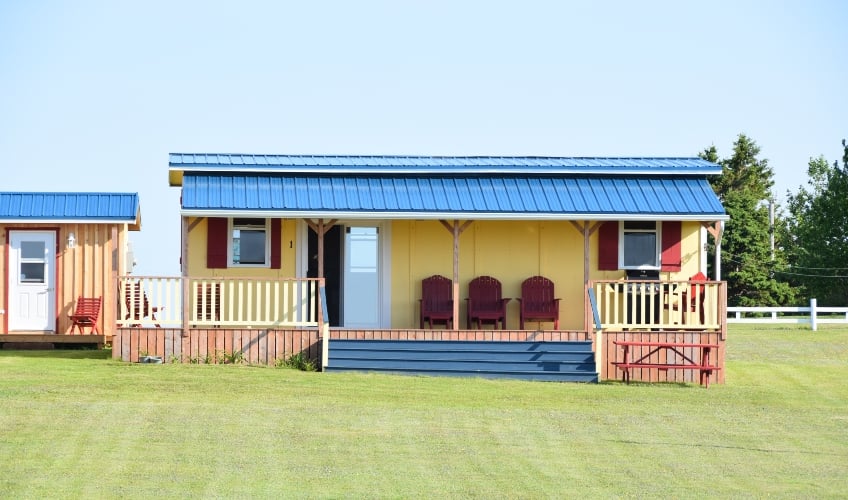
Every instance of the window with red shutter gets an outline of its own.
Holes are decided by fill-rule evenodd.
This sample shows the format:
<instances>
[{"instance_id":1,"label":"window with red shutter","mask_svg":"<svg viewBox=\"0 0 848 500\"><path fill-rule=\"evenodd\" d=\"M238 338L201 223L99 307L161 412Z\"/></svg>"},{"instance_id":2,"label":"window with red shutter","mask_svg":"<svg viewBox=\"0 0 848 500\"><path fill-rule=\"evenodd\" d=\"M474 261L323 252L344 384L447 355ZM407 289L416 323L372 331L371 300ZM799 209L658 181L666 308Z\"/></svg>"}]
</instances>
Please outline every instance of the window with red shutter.
<instances>
[{"instance_id":1,"label":"window with red shutter","mask_svg":"<svg viewBox=\"0 0 848 500\"><path fill-rule=\"evenodd\" d=\"M212 217L207 219L207 268L212 269L244 266L251 267L270 267L274 269L281 269L281 246L282 232L280 219L270 219L270 241L268 237L268 219L240 218L229 219Z\"/></svg>"}]
</instances>

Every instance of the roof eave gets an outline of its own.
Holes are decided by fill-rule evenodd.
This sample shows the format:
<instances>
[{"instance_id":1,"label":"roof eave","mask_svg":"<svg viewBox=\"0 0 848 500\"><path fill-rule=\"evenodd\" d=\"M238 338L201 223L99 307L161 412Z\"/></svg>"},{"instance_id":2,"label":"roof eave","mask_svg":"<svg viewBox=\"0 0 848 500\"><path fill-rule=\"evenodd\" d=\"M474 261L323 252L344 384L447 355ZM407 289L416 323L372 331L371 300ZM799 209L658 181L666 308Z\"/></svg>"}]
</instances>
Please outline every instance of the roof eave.
<instances>
[{"instance_id":1,"label":"roof eave","mask_svg":"<svg viewBox=\"0 0 848 500\"><path fill-rule=\"evenodd\" d=\"M728 214L706 214L614 213L513 213L491 212L407 212L385 211L295 211L220 209L181 209L181 215L191 217L236 217L259 218L286 218L290 219L307 218L357 219L362 220L430 220L451 219L474 220L592 220L605 221L609 220L658 221L712 221L729 220Z\"/></svg>"},{"instance_id":2,"label":"roof eave","mask_svg":"<svg viewBox=\"0 0 848 500\"><path fill-rule=\"evenodd\" d=\"M181 186L184 173L206 173L215 174L228 173L251 174L326 174L339 176L346 175L502 175L509 174L563 176L585 175L602 176L636 175L641 176L696 176L721 175L721 168L704 167L696 168L663 169L640 167L609 167L605 168L585 167L551 168L519 167L484 167L440 168L412 166L396 168L308 166L262 167L243 165L230 165L170 164L169 173L170 186Z\"/></svg>"}]
</instances>

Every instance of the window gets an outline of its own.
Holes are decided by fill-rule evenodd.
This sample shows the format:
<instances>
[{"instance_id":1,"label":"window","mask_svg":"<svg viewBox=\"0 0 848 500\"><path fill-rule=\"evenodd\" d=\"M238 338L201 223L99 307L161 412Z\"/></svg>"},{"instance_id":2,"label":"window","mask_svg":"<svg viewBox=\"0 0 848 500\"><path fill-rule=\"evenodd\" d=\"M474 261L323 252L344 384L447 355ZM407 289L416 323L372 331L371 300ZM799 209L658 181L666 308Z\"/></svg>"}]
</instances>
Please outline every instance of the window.
<instances>
[{"instance_id":1,"label":"window","mask_svg":"<svg viewBox=\"0 0 848 500\"><path fill-rule=\"evenodd\" d=\"M233 218L230 243L230 266L245 266L268 267L270 260L270 248L268 236L268 224L266 219Z\"/></svg>"},{"instance_id":2,"label":"window","mask_svg":"<svg viewBox=\"0 0 848 500\"><path fill-rule=\"evenodd\" d=\"M619 260L621 269L660 269L660 237L656 221L622 221L621 226L621 242Z\"/></svg>"}]
</instances>

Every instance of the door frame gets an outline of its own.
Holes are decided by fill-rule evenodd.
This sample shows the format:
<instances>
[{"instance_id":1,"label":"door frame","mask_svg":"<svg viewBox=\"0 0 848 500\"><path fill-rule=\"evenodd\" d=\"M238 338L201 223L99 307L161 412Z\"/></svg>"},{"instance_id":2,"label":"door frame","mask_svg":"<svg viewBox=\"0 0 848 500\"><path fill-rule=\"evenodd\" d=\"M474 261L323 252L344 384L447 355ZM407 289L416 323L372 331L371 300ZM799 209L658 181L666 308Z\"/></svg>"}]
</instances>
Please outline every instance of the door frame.
<instances>
[{"instance_id":1,"label":"door frame","mask_svg":"<svg viewBox=\"0 0 848 500\"><path fill-rule=\"evenodd\" d=\"M52 288L48 282L48 303L52 305L52 314L48 314L48 329L39 331L58 333L58 314L60 307L59 302L59 280L61 275L59 245L59 235L60 231L58 227L45 227L41 228L31 227L22 227L6 226L5 231L5 249L3 285L4 289L3 318L3 332L9 334L9 323L12 286L11 259L11 241L13 233L53 233L53 258L48 260L48 279L52 278Z\"/></svg>"},{"instance_id":2,"label":"door frame","mask_svg":"<svg viewBox=\"0 0 848 500\"><path fill-rule=\"evenodd\" d=\"M378 227L378 263L380 276L378 292L380 307L378 329L391 328L391 220L353 219L340 219L335 224L343 227L356 226ZM303 219L298 219L296 228L298 242L296 256L296 277L303 278L307 276L308 262L308 235L309 227ZM341 262L340 297L340 310L344 310L344 298L345 250L343 241L340 256ZM347 328L344 323L338 328Z\"/></svg>"}]
</instances>

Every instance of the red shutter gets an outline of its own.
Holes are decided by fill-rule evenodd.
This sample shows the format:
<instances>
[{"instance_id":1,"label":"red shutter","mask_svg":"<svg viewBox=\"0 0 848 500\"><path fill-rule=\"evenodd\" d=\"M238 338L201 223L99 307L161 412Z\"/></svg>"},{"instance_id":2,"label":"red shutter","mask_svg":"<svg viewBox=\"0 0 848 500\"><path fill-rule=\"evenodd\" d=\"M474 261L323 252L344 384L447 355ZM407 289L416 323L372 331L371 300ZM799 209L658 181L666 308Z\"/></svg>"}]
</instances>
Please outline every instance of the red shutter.
<instances>
[{"instance_id":1,"label":"red shutter","mask_svg":"<svg viewBox=\"0 0 848 500\"><path fill-rule=\"evenodd\" d=\"M664 221L662 227L662 238L661 271L681 271L681 221Z\"/></svg>"},{"instance_id":2,"label":"red shutter","mask_svg":"<svg viewBox=\"0 0 848 500\"><path fill-rule=\"evenodd\" d=\"M207 219L207 268L211 269L222 268L227 268L228 230L228 219L224 218L219 218L211 217Z\"/></svg>"},{"instance_id":3,"label":"red shutter","mask_svg":"<svg viewBox=\"0 0 848 500\"><path fill-rule=\"evenodd\" d=\"M619 270L618 264L619 246L618 242L619 228L619 223L616 221L608 221L601 225L598 232L599 236L598 270Z\"/></svg>"},{"instance_id":4,"label":"red shutter","mask_svg":"<svg viewBox=\"0 0 848 500\"><path fill-rule=\"evenodd\" d=\"M271 219L271 239L270 243L271 247L271 269L281 269L281 220L277 218Z\"/></svg>"}]
</instances>

